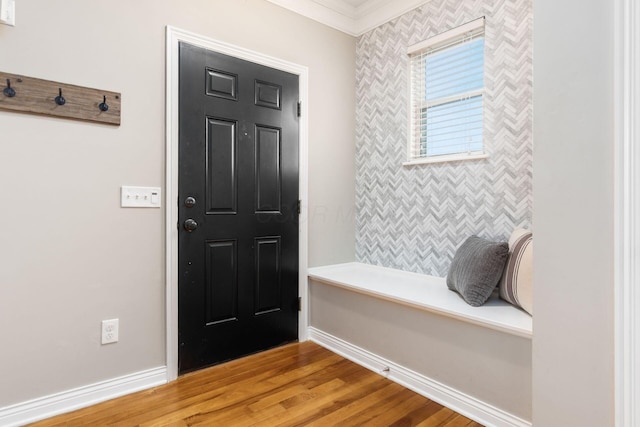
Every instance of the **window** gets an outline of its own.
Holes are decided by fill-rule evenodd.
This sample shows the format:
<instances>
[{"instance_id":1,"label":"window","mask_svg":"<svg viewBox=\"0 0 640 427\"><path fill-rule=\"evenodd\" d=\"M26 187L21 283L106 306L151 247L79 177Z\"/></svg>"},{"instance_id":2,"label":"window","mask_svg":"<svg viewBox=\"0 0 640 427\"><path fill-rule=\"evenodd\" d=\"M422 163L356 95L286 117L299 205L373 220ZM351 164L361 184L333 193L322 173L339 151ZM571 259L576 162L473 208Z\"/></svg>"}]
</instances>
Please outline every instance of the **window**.
<instances>
[{"instance_id":1,"label":"window","mask_svg":"<svg viewBox=\"0 0 640 427\"><path fill-rule=\"evenodd\" d=\"M483 147L484 38L484 18L480 18L436 36L409 48L411 72L411 109L409 159L408 164L485 157Z\"/></svg>"}]
</instances>

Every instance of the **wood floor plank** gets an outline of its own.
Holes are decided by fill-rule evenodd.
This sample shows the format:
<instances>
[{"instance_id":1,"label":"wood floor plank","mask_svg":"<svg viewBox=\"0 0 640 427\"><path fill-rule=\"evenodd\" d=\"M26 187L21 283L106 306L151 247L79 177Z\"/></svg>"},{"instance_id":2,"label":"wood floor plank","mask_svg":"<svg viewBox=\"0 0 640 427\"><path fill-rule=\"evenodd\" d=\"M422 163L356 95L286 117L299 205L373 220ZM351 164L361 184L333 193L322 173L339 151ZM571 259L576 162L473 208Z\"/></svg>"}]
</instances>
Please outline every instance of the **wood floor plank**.
<instances>
[{"instance_id":1,"label":"wood floor plank","mask_svg":"<svg viewBox=\"0 0 640 427\"><path fill-rule=\"evenodd\" d=\"M380 414L374 419L375 425L386 426L391 425L404 417L406 413L409 413L421 406L427 404L424 397L415 393L407 399L398 402L394 405L393 410L387 411Z\"/></svg>"},{"instance_id":2,"label":"wood floor plank","mask_svg":"<svg viewBox=\"0 0 640 427\"><path fill-rule=\"evenodd\" d=\"M426 404L421 404L416 407L413 411L408 411L398 419L389 425L389 427L397 427L414 426L423 420L433 416L436 412L440 410L441 406L435 402L430 401Z\"/></svg>"},{"instance_id":3,"label":"wood floor plank","mask_svg":"<svg viewBox=\"0 0 640 427\"><path fill-rule=\"evenodd\" d=\"M377 374L347 360L311 342L304 342L285 346L185 375L172 383L112 400L35 423L31 427L45 427L106 426L110 427L221 426L241 427L250 426L286 427L299 426L365 426L482 427L476 423Z\"/></svg>"},{"instance_id":4,"label":"wood floor plank","mask_svg":"<svg viewBox=\"0 0 640 427\"><path fill-rule=\"evenodd\" d=\"M328 389L323 385L318 386L310 390L309 399L302 402L298 401L293 405L288 404L286 419L275 417L269 418L260 423L256 423L251 427L284 427L304 425L306 419L313 416L322 411L327 406L331 405L335 400L348 399L348 394L362 391L361 387L367 387L380 379L366 376L357 384L343 382L341 386L332 389Z\"/></svg>"},{"instance_id":5,"label":"wood floor plank","mask_svg":"<svg viewBox=\"0 0 640 427\"><path fill-rule=\"evenodd\" d=\"M387 412L395 410L395 406L400 402L412 397L415 393L398 385L399 388L397 393L385 399L381 399L381 401L374 405L356 414L349 417L342 421L343 425L354 426L365 426L372 425L376 418ZM425 404L430 401L425 398Z\"/></svg>"},{"instance_id":6,"label":"wood floor plank","mask_svg":"<svg viewBox=\"0 0 640 427\"><path fill-rule=\"evenodd\" d=\"M455 412L448 408L443 407L434 414L422 421L417 424L417 427L432 427L445 426L450 421L457 415Z\"/></svg>"},{"instance_id":7,"label":"wood floor plank","mask_svg":"<svg viewBox=\"0 0 640 427\"><path fill-rule=\"evenodd\" d=\"M386 384L381 388L372 393L369 393L361 398L356 400L341 408L337 408L328 414L318 419L309 422L308 427L321 427L329 425L336 425L355 414L359 414L382 401L393 396L402 390L402 386L394 383Z\"/></svg>"},{"instance_id":8,"label":"wood floor plank","mask_svg":"<svg viewBox=\"0 0 640 427\"><path fill-rule=\"evenodd\" d=\"M474 422L461 415L457 414L442 427L466 427L470 425L470 424Z\"/></svg>"}]
</instances>

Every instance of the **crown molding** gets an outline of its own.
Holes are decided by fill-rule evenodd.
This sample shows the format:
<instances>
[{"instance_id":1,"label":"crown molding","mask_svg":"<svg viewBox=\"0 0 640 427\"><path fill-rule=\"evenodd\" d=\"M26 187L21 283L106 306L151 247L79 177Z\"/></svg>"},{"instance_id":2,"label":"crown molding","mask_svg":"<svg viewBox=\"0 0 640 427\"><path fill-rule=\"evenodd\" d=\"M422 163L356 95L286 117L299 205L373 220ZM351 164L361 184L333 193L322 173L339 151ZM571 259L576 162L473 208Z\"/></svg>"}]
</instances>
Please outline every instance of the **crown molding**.
<instances>
[{"instance_id":1,"label":"crown molding","mask_svg":"<svg viewBox=\"0 0 640 427\"><path fill-rule=\"evenodd\" d=\"M356 26L355 31L359 36L414 9L430 1L431 0L369 0L357 8Z\"/></svg>"},{"instance_id":2,"label":"crown molding","mask_svg":"<svg viewBox=\"0 0 640 427\"><path fill-rule=\"evenodd\" d=\"M428 2L430 0L368 0L356 8L341 0L266 0L272 3L356 37L361 35L407 12Z\"/></svg>"}]
</instances>

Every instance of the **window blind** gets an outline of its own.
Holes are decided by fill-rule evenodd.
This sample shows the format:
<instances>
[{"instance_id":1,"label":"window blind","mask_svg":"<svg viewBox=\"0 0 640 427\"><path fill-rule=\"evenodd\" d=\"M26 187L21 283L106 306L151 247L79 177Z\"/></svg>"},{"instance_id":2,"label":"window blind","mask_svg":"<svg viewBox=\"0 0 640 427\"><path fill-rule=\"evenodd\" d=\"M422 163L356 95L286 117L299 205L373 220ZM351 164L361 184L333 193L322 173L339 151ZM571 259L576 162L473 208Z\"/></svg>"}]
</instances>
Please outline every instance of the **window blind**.
<instances>
[{"instance_id":1,"label":"window blind","mask_svg":"<svg viewBox=\"0 0 640 427\"><path fill-rule=\"evenodd\" d=\"M482 132L483 128L484 50L484 19L480 19L441 34L410 48L411 80L411 141L409 151L410 160L433 156L457 154L481 154L483 150Z\"/></svg>"}]
</instances>

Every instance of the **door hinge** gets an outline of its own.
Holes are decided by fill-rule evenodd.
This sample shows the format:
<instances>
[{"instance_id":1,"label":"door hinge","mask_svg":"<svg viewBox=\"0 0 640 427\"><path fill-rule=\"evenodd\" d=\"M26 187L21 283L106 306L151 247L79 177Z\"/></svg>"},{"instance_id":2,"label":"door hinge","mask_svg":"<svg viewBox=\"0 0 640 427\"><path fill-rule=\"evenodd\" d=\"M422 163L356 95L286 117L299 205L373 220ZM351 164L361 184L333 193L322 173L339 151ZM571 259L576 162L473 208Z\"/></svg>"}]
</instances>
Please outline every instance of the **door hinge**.
<instances>
[{"instance_id":1,"label":"door hinge","mask_svg":"<svg viewBox=\"0 0 640 427\"><path fill-rule=\"evenodd\" d=\"M298 311L301 311L302 309L302 298L300 297L298 297Z\"/></svg>"},{"instance_id":2,"label":"door hinge","mask_svg":"<svg viewBox=\"0 0 640 427\"><path fill-rule=\"evenodd\" d=\"M297 106L297 116L300 117L301 117L301 101L298 101Z\"/></svg>"},{"instance_id":3,"label":"door hinge","mask_svg":"<svg viewBox=\"0 0 640 427\"><path fill-rule=\"evenodd\" d=\"M298 200L297 203L297 213L300 214L301 212L301 200Z\"/></svg>"}]
</instances>

